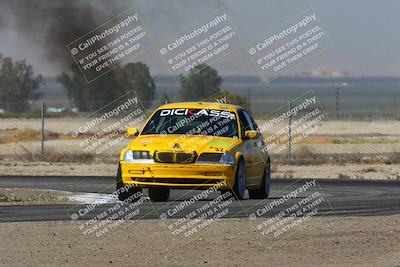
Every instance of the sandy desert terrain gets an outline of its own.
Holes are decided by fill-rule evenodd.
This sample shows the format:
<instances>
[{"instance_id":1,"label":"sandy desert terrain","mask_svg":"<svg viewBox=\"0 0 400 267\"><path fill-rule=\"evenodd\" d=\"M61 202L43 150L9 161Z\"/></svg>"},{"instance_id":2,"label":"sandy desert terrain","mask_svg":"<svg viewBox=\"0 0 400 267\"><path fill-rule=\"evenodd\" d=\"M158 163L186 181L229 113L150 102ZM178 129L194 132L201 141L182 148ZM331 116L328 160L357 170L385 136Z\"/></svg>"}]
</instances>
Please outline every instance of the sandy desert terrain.
<instances>
[{"instance_id":1,"label":"sandy desert terrain","mask_svg":"<svg viewBox=\"0 0 400 267\"><path fill-rule=\"evenodd\" d=\"M370 122L348 121L323 121L318 126L314 134L293 145L293 156L291 165L287 161L287 154L272 155L274 178L314 178L375 179L399 179L400 169L400 121L374 121ZM83 136L76 138L72 137L71 133L85 122L78 119L46 119L45 162L41 161L40 154L40 121L36 119L0 119L0 175L114 175L120 149L128 144L129 139L122 139L98 154L94 150L87 153L83 152L82 143L87 137ZM285 125L281 124L278 129Z\"/></svg>"},{"instance_id":2,"label":"sandy desert terrain","mask_svg":"<svg viewBox=\"0 0 400 267\"><path fill-rule=\"evenodd\" d=\"M0 235L3 245L0 251L0 266L52 266L56 265L93 266L109 266L113 265L124 266L227 266L347 266L374 266L391 267L400 265L400 216L387 216L385 217L314 218L295 230L290 236L270 240L261 235L248 219L226 220L215 222L201 232L186 239L174 238L163 223L158 221L141 221L122 224L111 233L100 238L84 236L76 224L69 222L22 223L4 223L0 225Z\"/></svg>"}]
</instances>

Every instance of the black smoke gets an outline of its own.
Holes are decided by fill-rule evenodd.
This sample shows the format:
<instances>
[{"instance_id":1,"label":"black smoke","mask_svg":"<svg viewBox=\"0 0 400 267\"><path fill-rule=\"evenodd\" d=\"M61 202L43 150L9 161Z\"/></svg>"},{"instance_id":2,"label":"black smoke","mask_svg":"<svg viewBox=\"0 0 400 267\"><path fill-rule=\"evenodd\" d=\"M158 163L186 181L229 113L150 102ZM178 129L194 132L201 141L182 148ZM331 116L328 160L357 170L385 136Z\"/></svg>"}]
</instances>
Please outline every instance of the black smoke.
<instances>
[{"instance_id":1,"label":"black smoke","mask_svg":"<svg viewBox=\"0 0 400 267\"><path fill-rule=\"evenodd\" d=\"M42 46L45 50L46 60L52 64L66 70L71 67L72 59L66 47L66 45L110 18L124 7L117 7L113 1L64 0L10 0L10 1L0 1L0 27L11 27L20 34L24 35L24 41L30 42L34 46Z\"/></svg>"}]
</instances>

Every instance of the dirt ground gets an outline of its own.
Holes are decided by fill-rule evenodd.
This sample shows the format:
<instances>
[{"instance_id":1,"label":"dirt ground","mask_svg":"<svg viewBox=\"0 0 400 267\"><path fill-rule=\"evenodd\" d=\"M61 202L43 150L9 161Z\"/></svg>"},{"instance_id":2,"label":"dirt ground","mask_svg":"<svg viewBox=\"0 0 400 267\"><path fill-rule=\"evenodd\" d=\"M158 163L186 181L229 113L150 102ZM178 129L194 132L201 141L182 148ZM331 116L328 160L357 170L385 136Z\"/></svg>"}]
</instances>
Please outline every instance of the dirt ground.
<instances>
[{"instance_id":1,"label":"dirt ground","mask_svg":"<svg viewBox=\"0 0 400 267\"><path fill-rule=\"evenodd\" d=\"M187 239L173 237L162 222L152 221L143 221L122 224L107 236L97 237L85 237L79 230L78 226L71 222L21 223L0 223L0 266L53 266L57 265L80 266L250 266L400 266L400 216L381 217L333 218L314 218L300 226L288 237L282 239L270 240L261 235L248 219L226 220L213 223L206 228Z\"/></svg>"},{"instance_id":2,"label":"dirt ground","mask_svg":"<svg viewBox=\"0 0 400 267\"><path fill-rule=\"evenodd\" d=\"M372 164L355 164L335 165L323 164L321 165L277 165L276 170L273 174L272 178L317 178L338 179L336 178L345 179L355 179L378 180L400 180L400 165Z\"/></svg>"},{"instance_id":3,"label":"dirt ground","mask_svg":"<svg viewBox=\"0 0 400 267\"><path fill-rule=\"evenodd\" d=\"M368 179L391 180L396 180L400 179L400 165L396 164L391 165L381 164L356 164L334 165L325 164L319 165L280 165L272 163L272 178L322 178L335 179L339 178L344 179ZM96 164L72 163L29 162L7 161L0 161L0 175L24 175L29 176L33 175L42 176L115 176L117 168L117 163L113 164L98 163Z\"/></svg>"},{"instance_id":4,"label":"dirt ground","mask_svg":"<svg viewBox=\"0 0 400 267\"><path fill-rule=\"evenodd\" d=\"M311 138L294 145L294 150L303 146L307 146L314 154L371 154L400 153L400 121L376 121L370 122L348 121L323 121L317 128L314 134ZM39 154L40 148L40 120L18 119L0 119L0 159L8 159L10 158L32 160L27 155L36 160L35 155ZM83 154L83 146L85 139L76 139L69 135L83 123L80 119L48 119L46 122L46 132L51 138L45 141L45 150L49 151L73 154ZM118 151L129 143L130 139L124 139L117 142L113 145L108 145L106 149L100 153L114 156L118 155ZM98 151L94 149L88 152L95 155ZM286 124L278 125L276 130L283 128ZM274 133L274 129L271 129L266 135ZM58 134L64 135L56 137Z\"/></svg>"},{"instance_id":5,"label":"dirt ground","mask_svg":"<svg viewBox=\"0 0 400 267\"><path fill-rule=\"evenodd\" d=\"M354 179L384 179L389 180L400 179L400 125L400 121L374 121L370 122L348 121L324 121L318 126L317 135L307 141L293 146L295 161L296 165L286 165L281 159L272 164L274 178L331 178ZM40 121L36 119L0 119L0 142L0 160L0 175L104 175L108 176L115 175L119 150L128 144L129 139L124 139L109 147L99 155L83 152L81 145L82 140L63 138L45 141L45 162L40 162L40 141L36 133L31 136L9 135L6 129L21 129L22 133L27 129L40 130ZM84 122L77 119L46 119L46 129L52 132L68 135ZM28 139L17 142L5 142L9 139L12 140L24 137ZM272 155L278 158L283 155ZM284 125L278 125L279 130ZM36 141L30 138L38 138ZM2 140L2 133L5 137Z\"/></svg>"}]
</instances>

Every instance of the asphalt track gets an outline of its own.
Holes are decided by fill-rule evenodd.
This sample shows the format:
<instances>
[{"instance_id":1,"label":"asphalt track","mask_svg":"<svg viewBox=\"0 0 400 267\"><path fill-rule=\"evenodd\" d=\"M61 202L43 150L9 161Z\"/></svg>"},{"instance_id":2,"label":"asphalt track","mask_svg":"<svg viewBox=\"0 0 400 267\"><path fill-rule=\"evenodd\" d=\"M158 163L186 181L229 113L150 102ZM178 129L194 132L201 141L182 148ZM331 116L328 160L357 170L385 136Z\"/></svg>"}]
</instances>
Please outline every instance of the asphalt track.
<instances>
[{"instance_id":1,"label":"asphalt track","mask_svg":"<svg viewBox=\"0 0 400 267\"><path fill-rule=\"evenodd\" d=\"M269 218L294 205L303 199L308 201L309 197L318 194L323 201L317 205L318 211L314 216L372 216L400 214L400 181L337 180L316 179L316 185L308 188L293 198L286 199L284 203L269 209L265 212L265 208L274 201L278 202L283 197L312 181L311 179L277 179L272 181L271 196L266 200L251 200L246 196L245 200L228 203L229 212L223 218L243 218L255 213L257 217ZM96 205L93 209L87 210L88 204L32 205L12 205L0 206L0 222L51 221L62 221L71 220L71 214L80 214L76 220L88 220L108 211L119 202L115 201L107 204ZM18 176L8 177L0 177L0 188L22 188L45 189L79 192L110 194L114 191L114 177L76 177ZM206 205L219 196L219 192L210 193L206 198L187 205L178 212L170 212L202 192L193 190L172 190L169 202L155 203L146 199L136 207L140 212L129 218L135 220L160 219L160 215L167 214L167 218L182 218Z\"/></svg>"}]
</instances>

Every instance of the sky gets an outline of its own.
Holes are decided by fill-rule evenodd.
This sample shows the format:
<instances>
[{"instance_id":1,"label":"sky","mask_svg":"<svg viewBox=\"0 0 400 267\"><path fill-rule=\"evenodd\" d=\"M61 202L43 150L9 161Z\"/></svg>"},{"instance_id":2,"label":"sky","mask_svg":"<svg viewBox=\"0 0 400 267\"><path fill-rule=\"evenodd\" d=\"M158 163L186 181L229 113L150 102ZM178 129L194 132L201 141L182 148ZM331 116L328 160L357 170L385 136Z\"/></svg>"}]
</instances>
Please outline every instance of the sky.
<instances>
[{"instance_id":1,"label":"sky","mask_svg":"<svg viewBox=\"0 0 400 267\"><path fill-rule=\"evenodd\" d=\"M229 0L222 1L168 0L163 1L147 0L130 1L126 0L118 0L113 2L113 6L106 15L102 14L97 18L99 22L116 15L133 5L147 27L155 42L159 42L219 7L223 6L231 19L242 39L246 43L266 34L303 10L310 7L314 10L332 41L332 45L319 55L295 67L286 75L294 75L305 72L320 71L347 73L354 76L400 76L400 35L398 31L400 24L400 1L367 1L363 0L347 1L342 0L332 1L269 1L255 0L251 1ZM35 32L28 33L15 26L19 16L9 12L1 6L10 0L0 2L0 53L15 59L25 59L29 64L33 65L35 73L40 73L47 76L57 75L65 69L56 64L57 58L48 58L46 42L51 42L51 39L34 38ZM258 75L244 48L231 54L220 62L216 62L215 66L222 75ZM132 61L142 60L149 65L152 74L170 74L168 68L161 60L158 52L155 48L138 57L132 59ZM94 9L100 7L106 9L111 1L90 0ZM41 36L41 29L37 29L37 36ZM49 25L43 25L43 31L47 30ZM18 2L23 6L23 1Z\"/></svg>"}]
</instances>

